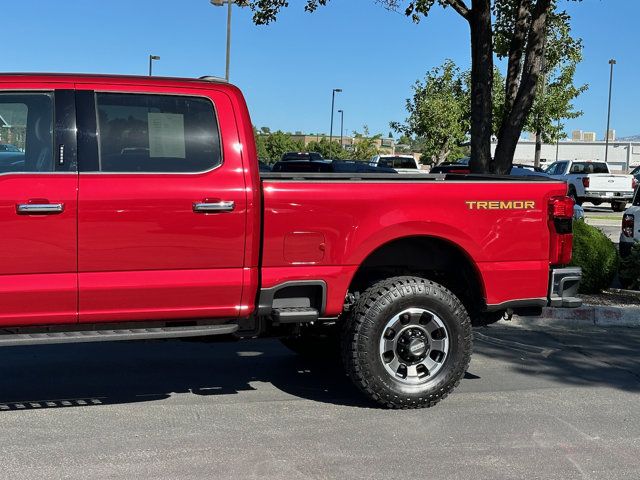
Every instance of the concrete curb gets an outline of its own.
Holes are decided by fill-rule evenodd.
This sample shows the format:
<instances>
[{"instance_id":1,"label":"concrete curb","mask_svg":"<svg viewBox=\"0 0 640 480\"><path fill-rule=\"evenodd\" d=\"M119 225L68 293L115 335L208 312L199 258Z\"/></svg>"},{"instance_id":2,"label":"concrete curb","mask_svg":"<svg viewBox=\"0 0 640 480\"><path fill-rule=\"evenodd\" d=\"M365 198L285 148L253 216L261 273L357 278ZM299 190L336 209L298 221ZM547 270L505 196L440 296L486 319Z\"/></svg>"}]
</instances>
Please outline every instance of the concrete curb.
<instances>
[{"instance_id":1,"label":"concrete curb","mask_svg":"<svg viewBox=\"0 0 640 480\"><path fill-rule=\"evenodd\" d=\"M631 306L623 307L591 305L585 305L578 308L544 308L541 317L519 317L513 316L516 320L526 324L534 324L542 326L551 326L556 325L578 327L600 326L601 327L640 327L640 306Z\"/></svg>"}]
</instances>

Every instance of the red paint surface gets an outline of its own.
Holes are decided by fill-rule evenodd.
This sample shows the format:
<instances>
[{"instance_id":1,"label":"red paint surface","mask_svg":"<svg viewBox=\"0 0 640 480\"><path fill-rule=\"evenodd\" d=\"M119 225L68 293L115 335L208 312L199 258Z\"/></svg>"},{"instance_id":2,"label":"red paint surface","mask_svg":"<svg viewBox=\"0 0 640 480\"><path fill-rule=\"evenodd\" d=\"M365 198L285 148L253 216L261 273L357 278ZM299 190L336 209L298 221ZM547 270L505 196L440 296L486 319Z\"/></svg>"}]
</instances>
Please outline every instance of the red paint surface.
<instances>
[{"instance_id":1,"label":"red paint surface","mask_svg":"<svg viewBox=\"0 0 640 480\"><path fill-rule=\"evenodd\" d=\"M230 85L177 79L57 75L0 76L0 90L46 90L71 87L100 91L143 92L208 96L214 103L218 114L223 145L224 163L218 168L202 174L106 174L0 175L0 325L18 325L128 320L233 317L253 313L260 280L264 288L294 280L324 280L328 294L325 315L335 315L341 312L347 289L360 264L377 248L395 239L414 236L437 237L458 246L474 263L481 278L487 303L496 304L511 300L546 297L550 251L548 199L566 192L563 182L495 182L265 181L262 194L250 117L240 90ZM47 216L18 216L14 205L37 198L66 204L63 214ZM469 210L466 201L536 201L536 207L528 210ZM192 203L204 200L233 200L237 206L231 214L193 214Z\"/></svg>"}]
</instances>

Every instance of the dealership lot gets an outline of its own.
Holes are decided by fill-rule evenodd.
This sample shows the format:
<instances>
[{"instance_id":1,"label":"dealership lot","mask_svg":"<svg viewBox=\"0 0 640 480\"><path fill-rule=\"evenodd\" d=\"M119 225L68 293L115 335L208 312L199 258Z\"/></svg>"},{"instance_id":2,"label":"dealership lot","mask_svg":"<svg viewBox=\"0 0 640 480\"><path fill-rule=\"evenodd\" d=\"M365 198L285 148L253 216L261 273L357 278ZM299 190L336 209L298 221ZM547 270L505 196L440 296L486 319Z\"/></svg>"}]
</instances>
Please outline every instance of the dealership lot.
<instances>
[{"instance_id":1,"label":"dealership lot","mask_svg":"<svg viewBox=\"0 0 640 480\"><path fill-rule=\"evenodd\" d=\"M275 340L219 343L169 342L142 342L4 348L0 366L1 478L24 479L57 478L239 478L363 478L430 478L631 479L640 478L640 385L639 330L534 330L503 323L476 331L475 353L469 370L459 389L435 408L415 411L387 411L368 405L343 376L338 365L306 361L290 353Z\"/></svg>"}]
</instances>

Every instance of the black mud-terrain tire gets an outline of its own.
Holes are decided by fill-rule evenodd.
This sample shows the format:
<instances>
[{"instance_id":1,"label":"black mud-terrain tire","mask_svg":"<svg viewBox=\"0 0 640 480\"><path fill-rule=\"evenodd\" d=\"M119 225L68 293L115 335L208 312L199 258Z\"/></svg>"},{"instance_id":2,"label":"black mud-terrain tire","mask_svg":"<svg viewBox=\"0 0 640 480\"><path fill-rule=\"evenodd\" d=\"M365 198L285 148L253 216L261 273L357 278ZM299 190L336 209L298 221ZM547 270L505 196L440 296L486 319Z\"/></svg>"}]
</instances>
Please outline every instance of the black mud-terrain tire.
<instances>
[{"instance_id":1,"label":"black mud-terrain tire","mask_svg":"<svg viewBox=\"0 0 640 480\"><path fill-rule=\"evenodd\" d=\"M579 199L575 188L572 184L568 190L567 196L571 197L574 201L576 205L581 206L582 206L583 202L583 201Z\"/></svg>"},{"instance_id":2,"label":"black mud-terrain tire","mask_svg":"<svg viewBox=\"0 0 640 480\"><path fill-rule=\"evenodd\" d=\"M615 201L611 203L611 207L614 212L621 212L625 211L627 202L622 201Z\"/></svg>"},{"instance_id":3,"label":"black mud-terrain tire","mask_svg":"<svg viewBox=\"0 0 640 480\"><path fill-rule=\"evenodd\" d=\"M384 280L367 289L360 297L344 326L342 340L342 356L347 375L366 396L384 407L398 409L431 407L447 396L459 383L467 369L472 351L472 330L470 317L460 300L450 291L437 283L419 277L401 276ZM380 343L388 321L408 308L425 309L436 314L445 326L448 334L449 342L448 353L439 371L425 383L418 385L407 385L390 374L385 367L380 352Z\"/></svg>"}]
</instances>

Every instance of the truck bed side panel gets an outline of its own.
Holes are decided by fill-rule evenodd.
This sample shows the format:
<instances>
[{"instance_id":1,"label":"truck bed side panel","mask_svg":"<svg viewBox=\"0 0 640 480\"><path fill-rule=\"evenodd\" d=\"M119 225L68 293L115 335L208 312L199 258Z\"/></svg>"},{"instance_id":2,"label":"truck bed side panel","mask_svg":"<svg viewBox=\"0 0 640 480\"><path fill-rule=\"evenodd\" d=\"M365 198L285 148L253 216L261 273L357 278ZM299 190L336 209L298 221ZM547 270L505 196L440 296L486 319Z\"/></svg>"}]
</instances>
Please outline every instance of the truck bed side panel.
<instances>
[{"instance_id":1,"label":"truck bed side panel","mask_svg":"<svg viewBox=\"0 0 640 480\"><path fill-rule=\"evenodd\" d=\"M404 181L361 181L263 180L264 202L263 289L288 281L303 279L325 280L327 284L327 316L340 313L348 286L359 265L377 248L395 239L416 236L436 237L457 245L473 260L484 284L484 296L488 305L497 305L507 301L546 297L549 266L548 202L550 197L567 193L565 184L552 182L478 182L450 181L428 182Z\"/></svg>"}]
</instances>

